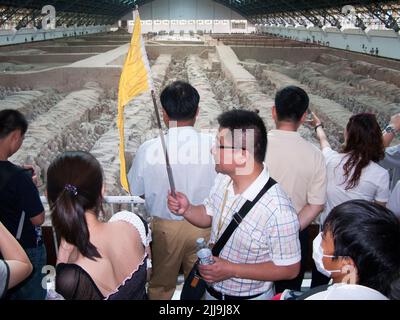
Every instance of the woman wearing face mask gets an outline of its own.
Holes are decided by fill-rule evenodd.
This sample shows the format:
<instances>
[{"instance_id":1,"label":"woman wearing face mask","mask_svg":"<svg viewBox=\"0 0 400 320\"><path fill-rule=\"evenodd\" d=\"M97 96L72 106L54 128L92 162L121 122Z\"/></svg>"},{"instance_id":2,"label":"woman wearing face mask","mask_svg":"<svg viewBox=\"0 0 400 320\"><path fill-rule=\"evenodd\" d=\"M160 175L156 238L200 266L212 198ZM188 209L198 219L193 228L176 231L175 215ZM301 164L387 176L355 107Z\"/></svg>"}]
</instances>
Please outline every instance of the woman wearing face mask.
<instances>
[{"instance_id":1,"label":"woman wearing face mask","mask_svg":"<svg viewBox=\"0 0 400 320\"><path fill-rule=\"evenodd\" d=\"M332 278L333 284L316 287L301 296L288 292L283 294L287 300L290 296L300 300L307 299L387 299L400 300L400 221L391 211L377 204L363 200L351 200L336 207L331 211L324 223L322 231L313 242L313 258L319 271Z\"/></svg>"}]
</instances>

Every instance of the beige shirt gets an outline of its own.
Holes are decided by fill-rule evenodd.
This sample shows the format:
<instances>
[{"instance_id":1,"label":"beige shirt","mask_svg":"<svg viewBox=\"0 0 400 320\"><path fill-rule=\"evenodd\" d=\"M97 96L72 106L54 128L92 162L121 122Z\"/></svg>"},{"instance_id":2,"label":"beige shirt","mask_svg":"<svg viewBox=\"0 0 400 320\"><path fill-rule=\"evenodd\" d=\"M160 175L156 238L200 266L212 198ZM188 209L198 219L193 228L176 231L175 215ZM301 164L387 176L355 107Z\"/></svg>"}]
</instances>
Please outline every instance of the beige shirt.
<instances>
[{"instance_id":1,"label":"beige shirt","mask_svg":"<svg viewBox=\"0 0 400 320\"><path fill-rule=\"evenodd\" d=\"M326 190L327 186L326 169L324 158L322 152L316 147L301 137L298 132L279 130L271 130L268 134L268 143L266 161L271 177L275 179L287 193L290 197L298 214L304 206L308 204L319 205L324 205L326 201Z\"/></svg>"}]
</instances>

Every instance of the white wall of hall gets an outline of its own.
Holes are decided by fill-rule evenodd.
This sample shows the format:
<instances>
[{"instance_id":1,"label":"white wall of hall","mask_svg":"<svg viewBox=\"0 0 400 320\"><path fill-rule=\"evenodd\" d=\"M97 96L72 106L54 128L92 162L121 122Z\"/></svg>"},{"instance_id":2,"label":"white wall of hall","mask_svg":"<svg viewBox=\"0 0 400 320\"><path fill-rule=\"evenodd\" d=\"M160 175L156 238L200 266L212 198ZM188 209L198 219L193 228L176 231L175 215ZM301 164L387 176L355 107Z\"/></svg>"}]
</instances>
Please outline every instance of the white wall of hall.
<instances>
[{"instance_id":1,"label":"white wall of hall","mask_svg":"<svg viewBox=\"0 0 400 320\"><path fill-rule=\"evenodd\" d=\"M139 7L140 17L143 22L142 29L142 33L174 30L176 34L183 29L186 33L191 30L195 32L199 30L216 33L249 33L255 31L254 26L250 25L245 18L229 8L211 0L156 0ZM231 22L245 21L246 29L235 29ZM132 20L132 12L122 18L122 20Z\"/></svg>"},{"instance_id":2,"label":"white wall of hall","mask_svg":"<svg viewBox=\"0 0 400 320\"><path fill-rule=\"evenodd\" d=\"M72 37L98 33L107 32L111 31L112 27L111 26L101 25L103 26L97 25L99 26L59 27L55 29L51 30L47 30L32 28L24 28L17 30L0 30L0 45L11 45L32 42L48 40L67 37Z\"/></svg>"},{"instance_id":3,"label":"white wall of hall","mask_svg":"<svg viewBox=\"0 0 400 320\"><path fill-rule=\"evenodd\" d=\"M306 27L298 27L272 26L264 27L257 26L258 32L266 32L282 36L289 37L292 39L302 41L313 40L322 44L327 44L331 47L353 51L363 53L370 53L370 50L378 48L378 52L379 56L396 59L400 59L400 33L392 30L385 30L367 29L364 31L358 28L349 28L340 30L332 27L322 29L314 27L304 28Z\"/></svg>"}]
</instances>

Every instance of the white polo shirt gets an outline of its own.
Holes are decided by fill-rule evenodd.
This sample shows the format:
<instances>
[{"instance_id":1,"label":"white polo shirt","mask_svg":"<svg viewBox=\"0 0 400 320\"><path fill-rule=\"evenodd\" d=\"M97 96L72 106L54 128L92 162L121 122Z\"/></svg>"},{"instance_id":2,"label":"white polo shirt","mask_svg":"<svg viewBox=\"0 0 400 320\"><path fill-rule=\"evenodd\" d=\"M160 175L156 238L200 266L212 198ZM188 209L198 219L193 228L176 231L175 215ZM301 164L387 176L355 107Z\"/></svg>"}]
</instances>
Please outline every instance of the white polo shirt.
<instances>
[{"instance_id":1,"label":"white polo shirt","mask_svg":"<svg viewBox=\"0 0 400 320\"><path fill-rule=\"evenodd\" d=\"M347 155L333 151L330 147L326 147L322 150L326 162L328 183L327 188L327 200L325 208L321 215L321 220L320 224L322 225L331 210L336 206L344 202L355 199L361 199L369 201L387 202L389 197L389 172L377 164L371 161L362 171L358 185L351 189L347 190L345 189L346 185L343 167L347 160Z\"/></svg>"},{"instance_id":2,"label":"white polo shirt","mask_svg":"<svg viewBox=\"0 0 400 320\"><path fill-rule=\"evenodd\" d=\"M174 179L176 190L185 194L193 205L201 204L208 195L214 182L216 176L215 167L215 163L210 151L215 139L212 135L200 133L190 126L186 127L170 128L165 136L166 143ZM142 143L138 150L128 175L131 193L138 196L145 195L145 206L147 211L151 216L169 220L182 220L184 219L171 213L167 206L167 197L170 187L165 162L165 158L162 147L160 137Z\"/></svg>"},{"instance_id":3,"label":"white polo shirt","mask_svg":"<svg viewBox=\"0 0 400 320\"><path fill-rule=\"evenodd\" d=\"M296 212L290 199L280 186L276 184L268 190L254 206L239 225L223 248L219 256L231 262L241 264L253 264L271 261L276 265L283 266L295 264L301 260L301 252L298 234L300 226ZM212 228L210 242L215 243L230 223L234 214L239 211L243 204L248 200L252 201L267 182L269 178L268 170L264 169L254 182L241 194L235 195L230 177L220 174L216 178L213 188L204 203L208 215L212 216ZM235 278L232 278L213 284L213 288L221 293L236 296L246 296L266 293L268 297L273 297L273 282ZM227 193L225 209L221 209L225 197ZM221 227L218 233L219 226Z\"/></svg>"}]
</instances>

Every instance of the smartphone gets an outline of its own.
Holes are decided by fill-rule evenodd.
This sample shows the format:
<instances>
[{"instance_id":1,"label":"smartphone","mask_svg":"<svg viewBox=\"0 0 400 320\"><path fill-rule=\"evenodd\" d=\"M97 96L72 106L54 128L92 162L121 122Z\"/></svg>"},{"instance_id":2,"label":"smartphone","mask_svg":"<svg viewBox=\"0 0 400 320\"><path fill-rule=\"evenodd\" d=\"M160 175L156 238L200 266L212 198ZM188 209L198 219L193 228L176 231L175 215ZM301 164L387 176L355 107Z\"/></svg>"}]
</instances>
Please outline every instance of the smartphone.
<instances>
[{"instance_id":1,"label":"smartphone","mask_svg":"<svg viewBox=\"0 0 400 320\"><path fill-rule=\"evenodd\" d=\"M311 121L313 120L312 112L310 108L307 108L306 113L307 111L307 115L306 120Z\"/></svg>"}]
</instances>

